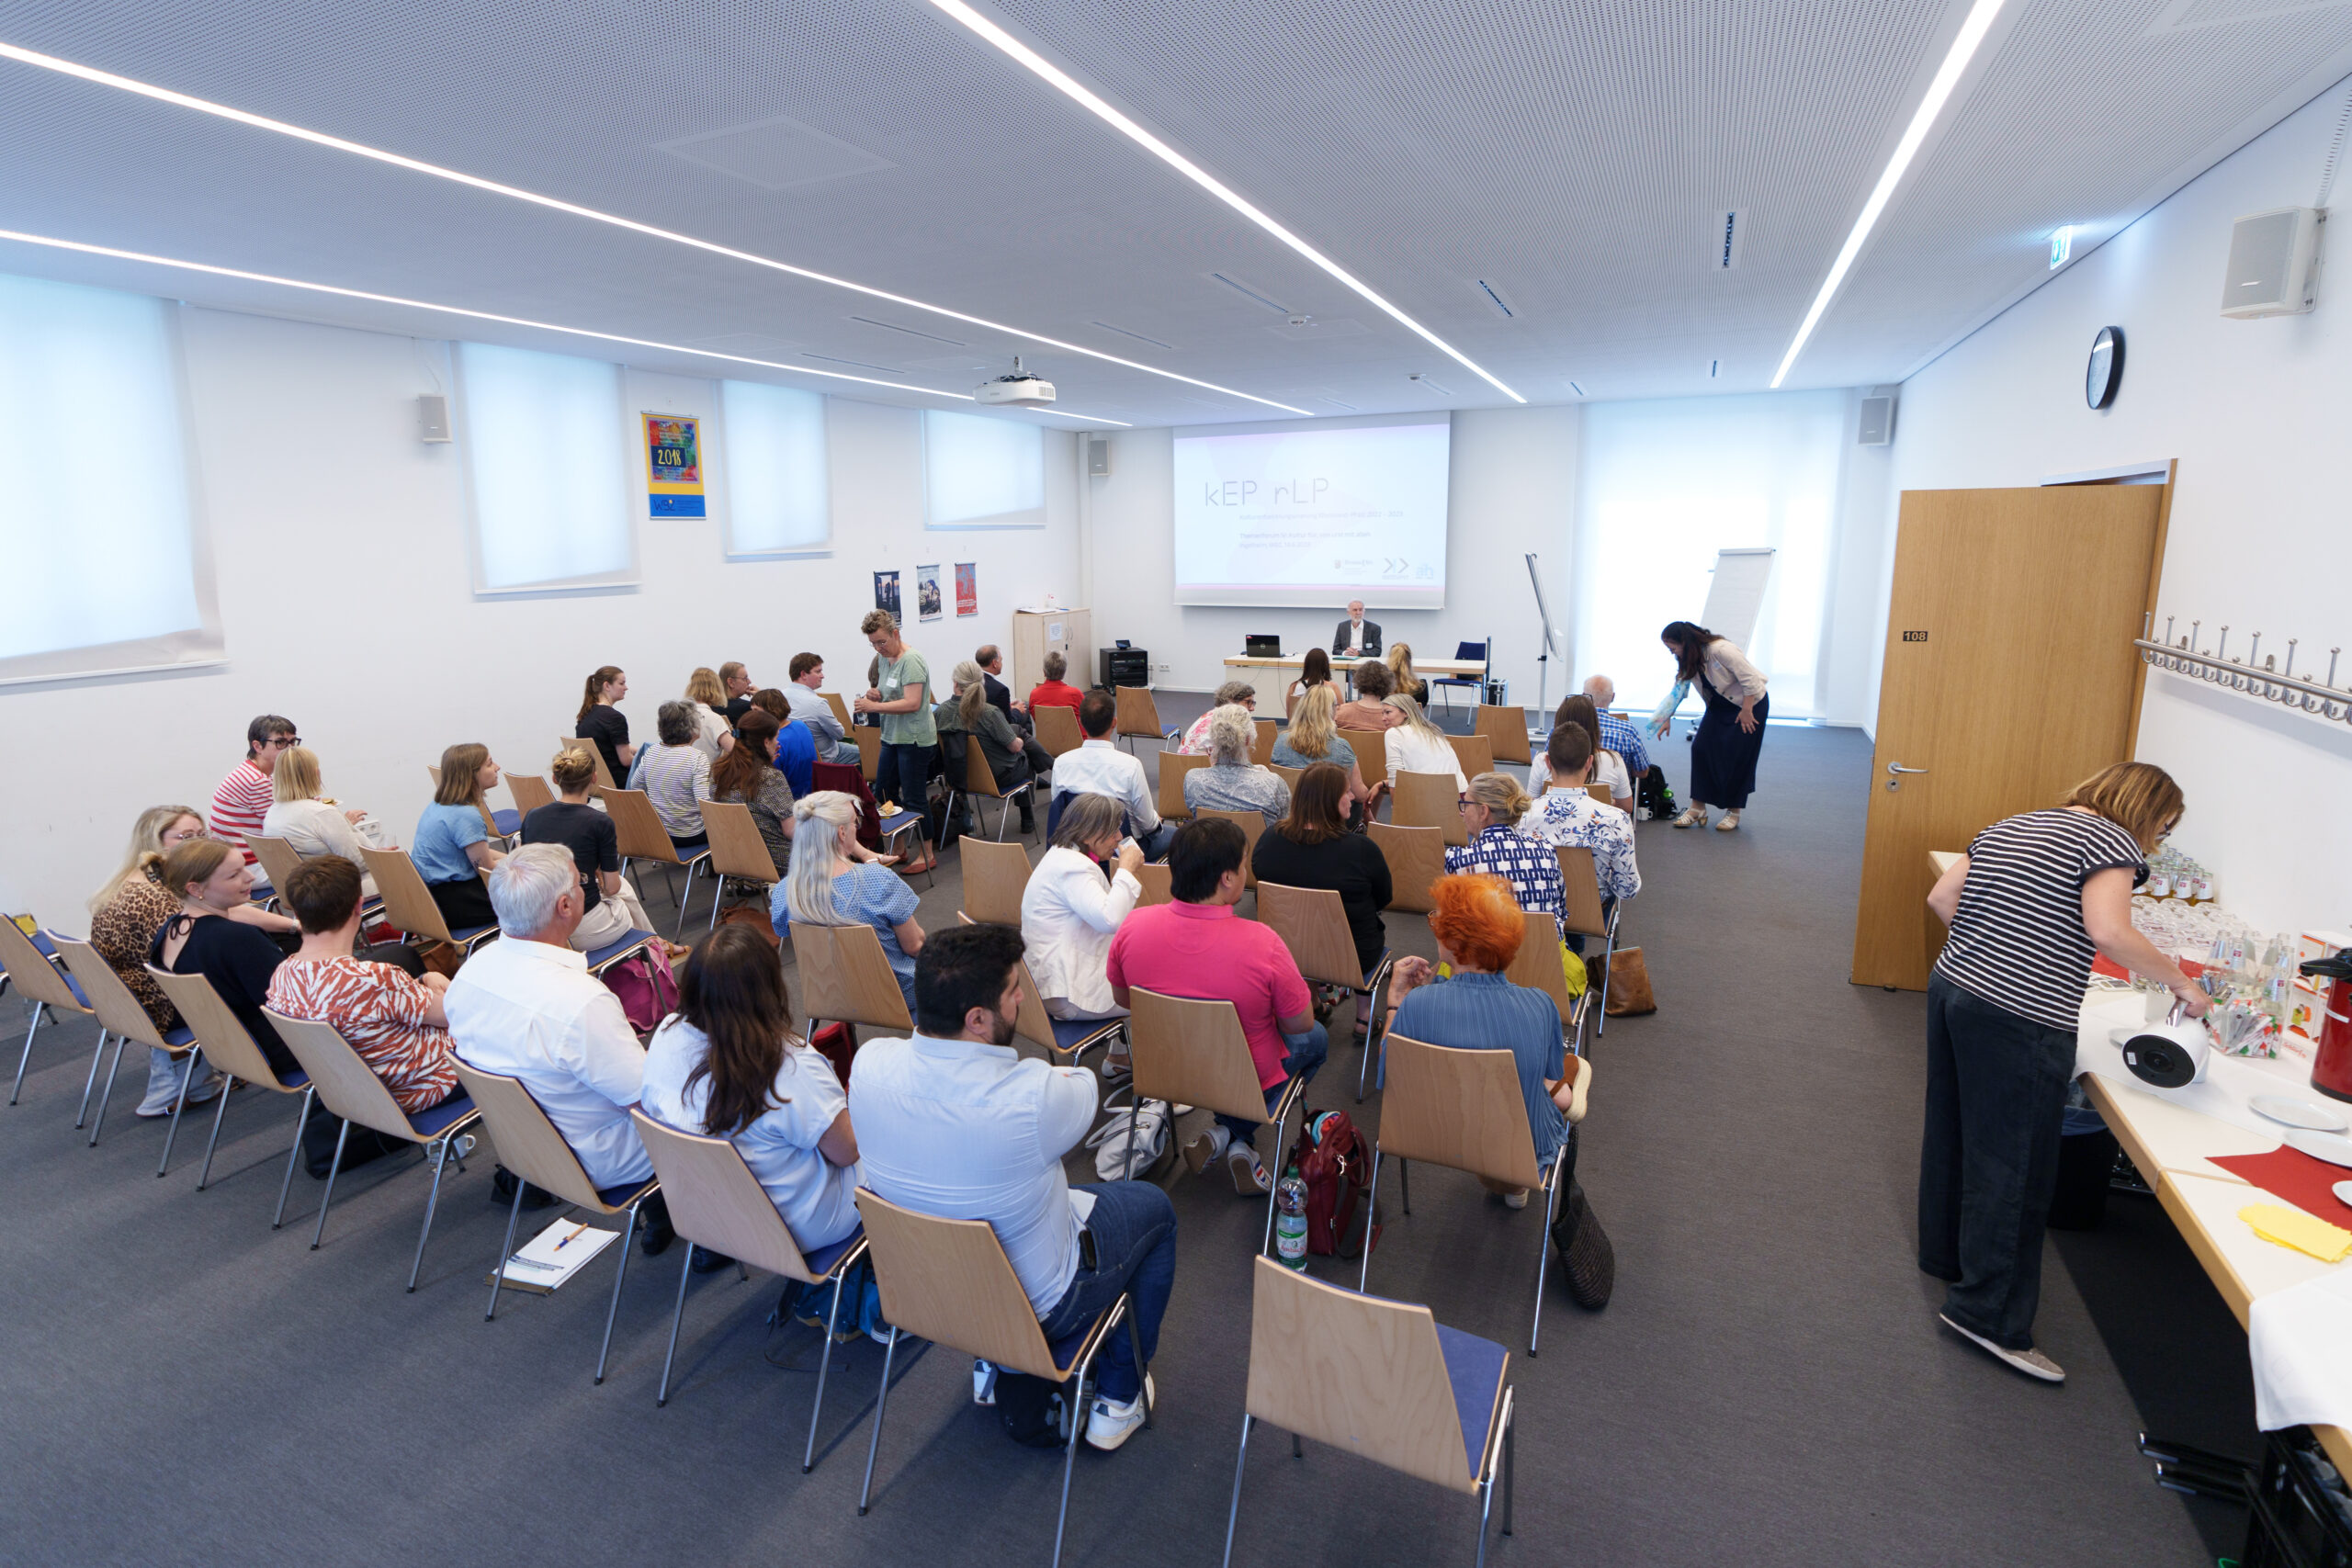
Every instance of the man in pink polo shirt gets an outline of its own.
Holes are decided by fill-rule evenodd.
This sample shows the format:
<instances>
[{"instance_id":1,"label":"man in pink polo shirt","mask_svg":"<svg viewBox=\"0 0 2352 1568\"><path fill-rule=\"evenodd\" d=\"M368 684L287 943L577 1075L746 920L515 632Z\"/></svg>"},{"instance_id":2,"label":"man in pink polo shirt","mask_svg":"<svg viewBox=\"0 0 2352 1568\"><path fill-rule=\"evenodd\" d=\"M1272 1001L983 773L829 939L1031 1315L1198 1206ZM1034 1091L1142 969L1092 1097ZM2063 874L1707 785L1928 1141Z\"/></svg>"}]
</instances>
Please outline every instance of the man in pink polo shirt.
<instances>
[{"instance_id":1,"label":"man in pink polo shirt","mask_svg":"<svg viewBox=\"0 0 2352 1568\"><path fill-rule=\"evenodd\" d=\"M248 755L216 789L209 825L212 834L240 848L249 866L257 860L246 840L262 831L263 821L274 801L274 769L278 754L301 743L292 720L273 714L254 717L248 726Z\"/></svg>"},{"instance_id":2,"label":"man in pink polo shirt","mask_svg":"<svg viewBox=\"0 0 2352 1568\"><path fill-rule=\"evenodd\" d=\"M1240 828L1218 818L1186 822L1176 833L1168 853L1173 903L1136 909L1122 922L1109 950L1107 976L1119 1007L1129 1008L1131 987L1186 998L1230 1000L1239 1015L1270 1112L1294 1080L1308 1081L1326 1058L1329 1035L1313 1016L1312 993L1283 940L1269 927L1236 917L1233 908L1243 895L1246 840ZM1258 1122L1219 1114L1212 1129L1185 1145L1187 1163L1197 1175L1222 1156L1239 1193L1261 1196L1271 1190L1272 1180L1253 1145Z\"/></svg>"}]
</instances>

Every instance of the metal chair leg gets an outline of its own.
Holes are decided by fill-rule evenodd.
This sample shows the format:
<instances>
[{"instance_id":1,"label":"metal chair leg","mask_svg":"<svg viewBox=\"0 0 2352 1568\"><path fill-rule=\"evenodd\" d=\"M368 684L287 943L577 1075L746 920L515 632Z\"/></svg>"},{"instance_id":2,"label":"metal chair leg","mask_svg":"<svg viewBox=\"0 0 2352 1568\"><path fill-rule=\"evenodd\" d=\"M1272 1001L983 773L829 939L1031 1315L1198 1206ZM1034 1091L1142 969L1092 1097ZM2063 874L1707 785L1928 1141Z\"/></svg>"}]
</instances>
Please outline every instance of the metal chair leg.
<instances>
[{"instance_id":1,"label":"metal chair leg","mask_svg":"<svg viewBox=\"0 0 2352 1568\"><path fill-rule=\"evenodd\" d=\"M452 1144L456 1135L453 1132L437 1140L433 1179L407 1290L408 1293L413 1293L436 1208L438 1192L446 1168L453 1153Z\"/></svg>"},{"instance_id":2,"label":"metal chair leg","mask_svg":"<svg viewBox=\"0 0 2352 1568\"><path fill-rule=\"evenodd\" d=\"M339 1169L351 1123L346 1118L340 1128L329 1175L318 1213L317 1224L310 1250L319 1250L322 1237L324 1223L332 1198L333 1188L339 1174Z\"/></svg>"},{"instance_id":3,"label":"metal chair leg","mask_svg":"<svg viewBox=\"0 0 2352 1568\"><path fill-rule=\"evenodd\" d=\"M74 1126L77 1130L83 1127L87 1118L88 1108L96 1085L98 1065L104 1055L108 1032L102 1028L97 1038L88 1076L85 1080L85 1088Z\"/></svg>"},{"instance_id":4,"label":"metal chair leg","mask_svg":"<svg viewBox=\"0 0 2352 1568\"><path fill-rule=\"evenodd\" d=\"M818 1382L802 1469L804 1474L809 1473L813 1466L813 1453L841 1307L843 1291L849 1270L844 1266L836 1272L832 1303L827 1320Z\"/></svg>"},{"instance_id":5,"label":"metal chair leg","mask_svg":"<svg viewBox=\"0 0 2352 1568\"><path fill-rule=\"evenodd\" d=\"M688 865L684 891L679 900L673 933L681 939L687 904L690 900L692 889L699 866L699 862Z\"/></svg>"},{"instance_id":6,"label":"metal chair leg","mask_svg":"<svg viewBox=\"0 0 2352 1568\"><path fill-rule=\"evenodd\" d=\"M190 1051L187 1067L175 1100L156 1175L161 1179L165 1174L187 1097L203 1066L201 1046ZM224 1081L220 1097L225 1100L229 1088Z\"/></svg>"},{"instance_id":7,"label":"metal chair leg","mask_svg":"<svg viewBox=\"0 0 2352 1568\"><path fill-rule=\"evenodd\" d=\"M1236 1465L1223 1561L1224 1568L1229 1567L1249 1439L1253 1418L1245 1413Z\"/></svg>"},{"instance_id":8,"label":"metal chair leg","mask_svg":"<svg viewBox=\"0 0 2352 1568\"><path fill-rule=\"evenodd\" d=\"M1504 1512L1501 1531L1506 1537L1513 1534L1513 1519L1515 1450L1515 1403L1507 1399L1504 1418L1503 1450L1503 1473Z\"/></svg>"},{"instance_id":9,"label":"metal chair leg","mask_svg":"<svg viewBox=\"0 0 2352 1568\"><path fill-rule=\"evenodd\" d=\"M692 1267L695 1247L689 1243L683 1260L672 1325L660 1384L657 1393L657 1408L666 1406L666 1396Z\"/></svg>"},{"instance_id":10,"label":"metal chair leg","mask_svg":"<svg viewBox=\"0 0 2352 1568\"><path fill-rule=\"evenodd\" d=\"M1126 1315L1126 1324L1131 1344L1131 1352L1138 1369L1140 1396L1143 1401L1146 1430L1153 1427L1153 1401L1148 1364L1141 1345L1138 1317L1131 1300Z\"/></svg>"},{"instance_id":11,"label":"metal chair leg","mask_svg":"<svg viewBox=\"0 0 2352 1568\"><path fill-rule=\"evenodd\" d=\"M230 1092L235 1086L234 1075L224 1074L221 1092L217 1098L216 1114L200 1170L197 1191L204 1190L209 1180L209 1173L224 1118Z\"/></svg>"},{"instance_id":12,"label":"metal chair leg","mask_svg":"<svg viewBox=\"0 0 2352 1568\"><path fill-rule=\"evenodd\" d=\"M629 1206L622 1236L622 1247L594 1382L600 1385L604 1378L613 1328L625 1277L629 1246L634 1241L637 1218L643 1198ZM690 1259L692 1251L690 1246L687 1253Z\"/></svg>"},{"instance_id":13,"label":"metal chair leg","mask_svg":"<svg viewBox=\"0 0 2352 1568\"><path fill-rule=\"evenodd\" d=\"M1382 1151L1375 1140L1374 1162L1366 1195L1366 1213L1359 1285L1360 1293L1365 1290L1368 1280L1369 1258L1373 1248L1374 1213L1376 1209L1378 1185L1382 1162Z\"/></svg>"},{"instance_id":14,"label":"metal chair leg","mask_svg":"<svg viewBox=\"0 0 2352 1568\"><path fill-rule=\"evenodd\" d=\"M514 1237L527 1184L516 1177L515 1181L515 1194L510 1213L510 1218L502 1249L494 1262L492 1273L492 1284L485 1316L485 1322L493 1321L496 1305L503 1284L504 1266L513 1254Z\"/></svg>"},{"instance_id":15,"label":"metal chair leg","mask_svg":"<svg viewBox=\"0 0 2352 1568\"><path fill-rule=\"evenodd\" d=\"M294 1137L288 1153L277 1208L272 1223L273 1231L281 1228L296 1160L301 1148L303 1134L315 1094L315 1085L305 1087L297 1121Z\"/></svg>"},{"instance_id":16,"label":"metal chair leg","mask_svg":"<svg viewBox=\"0 0 2352 1568\"><path fill-rule=\"evenodd\" d=\"M869 1452L858 1505L858 1516L865 1517L869 1510L871 1483L887 1404L896 1345L899 1336L898 1327L893 1324L886 1350L886 1358L869 1444Z\"/></svg>"},{"instance_id":17,"label":"metal chair leg","mask_svg":"<svg viewBox=\"0 0 2352 1568\"><path fill-rule=\"evenodd\" d=\"M127 1036L117 1035L115 1044L115 1050L110 1061L105 1087L98 1102L96 1114L92 1122L91 1133L87 1146L95 1146L99 1137L124 1049L127 1043Z\"/></svg>"},{"instance_id":18,"label":"metal chair leg","mask_svg":"<svg viewBox=\"0 0 2352 1568\"><path fill-rule=\"evenodd\" d=\"M8 1103L13 1106L18 1102L22 1081L28 1066L35 1032L41 1022L46 1004L37 1001L33 1010Z\"/></svg>"},{"instance_id":19,"label":"metal chair leg","mask_svg":"<svg viewBox=\"0 0 2352 1568\"><path fill-rule=\"evenodd\" d=\"M1076 1379L1070 1413L1071 1427L1066 1448L1065 1472L1062 1484L1054 1550L1051 1561L1052 1568L1058 1568L1066 1529L1068 1503L1076 1451L1082 1439L1088 1402L1087 1393L1089 1378L1101 1349L1100 1339L1080 1364Z\"/></svg>"},{"instance_id":20,"label":"metal chair leg","mask_svg":"<svg viewBox=\"0 0 2352 1568\"><path fill-rule=\"evenodd\" d=\"M1305 1089L1303 1083L1294 1078L1276 1107L1274 1169L1280 1171L1284 1152L1283 1141L1285 1134L1289 1111L1295 1103L1303 1109ZM1261 1254L1272 1249L1275 1203L1281 1179L1278 1175L1268 1195L1266 1214L1261 1249Z\"/></svg>"},{"instance_id":21,"label":"metal chair leg","mask_svg":"<svg viewBox=\"0 0 2352 1568\"><path fill-rule=\"evenodd\" d=\"M1566 1147L1555 1154L1550 1179L1546 1183L1547 1200L1544 1223L1539 1235L1539 1268L1534 1314L1531 1329L1529 1357L1536 1357L1544 1299L1544 1292L1547 1275L1552 1225L1556 1211L1560 1183L1559 1173L1566 1157Z\"/></svg>"}]
</instances>

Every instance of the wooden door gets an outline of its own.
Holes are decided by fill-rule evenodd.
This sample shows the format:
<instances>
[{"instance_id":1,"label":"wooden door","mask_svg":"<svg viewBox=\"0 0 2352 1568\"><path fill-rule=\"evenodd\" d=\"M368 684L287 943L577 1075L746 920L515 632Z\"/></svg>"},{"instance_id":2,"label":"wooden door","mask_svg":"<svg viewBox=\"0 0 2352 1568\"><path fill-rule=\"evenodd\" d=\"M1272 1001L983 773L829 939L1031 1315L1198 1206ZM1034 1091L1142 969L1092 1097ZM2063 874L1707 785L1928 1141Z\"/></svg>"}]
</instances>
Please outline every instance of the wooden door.
<instances>
[{"instance_id":1,"label":"wooden door","mask_svg":"<svg viewBox=\"0 0 2352 1568\"><path fill-rule=\"evenodd\" d=\"M1923 990L1943 931L1926 908L1929 850L1963 850L1981 829L2006 817L2052 805L2082 778L2131 754L2141 660L2132 645L2154 596L2166 485L1910 491L1902 496L1851 975L1854 983Z\"/></svg>"}]
</instances>

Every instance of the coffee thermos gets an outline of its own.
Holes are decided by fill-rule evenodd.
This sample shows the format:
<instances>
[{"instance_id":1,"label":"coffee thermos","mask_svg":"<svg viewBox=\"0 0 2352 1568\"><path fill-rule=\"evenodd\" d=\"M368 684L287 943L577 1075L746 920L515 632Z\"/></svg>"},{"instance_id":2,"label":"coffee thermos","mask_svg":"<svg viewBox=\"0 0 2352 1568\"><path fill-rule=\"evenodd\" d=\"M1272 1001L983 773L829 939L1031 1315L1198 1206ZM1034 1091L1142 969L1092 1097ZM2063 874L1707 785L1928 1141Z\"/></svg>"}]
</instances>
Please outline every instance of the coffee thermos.
<instances>
[{"instance_id":1,"label":"coffee thermos","mask_svg":"<svg viewBox=\"0 0 2352 1568\"><path fill-rule=\"evenodd\" d=\"M2352 1100L2352 949L2345 949L2323 958L2301 963L2299 970L2304 976L2329 981L2322 1000L2323 1017L2311 1079L2313 1089L2337 1100Z\"/></svg>"}]
</instances>

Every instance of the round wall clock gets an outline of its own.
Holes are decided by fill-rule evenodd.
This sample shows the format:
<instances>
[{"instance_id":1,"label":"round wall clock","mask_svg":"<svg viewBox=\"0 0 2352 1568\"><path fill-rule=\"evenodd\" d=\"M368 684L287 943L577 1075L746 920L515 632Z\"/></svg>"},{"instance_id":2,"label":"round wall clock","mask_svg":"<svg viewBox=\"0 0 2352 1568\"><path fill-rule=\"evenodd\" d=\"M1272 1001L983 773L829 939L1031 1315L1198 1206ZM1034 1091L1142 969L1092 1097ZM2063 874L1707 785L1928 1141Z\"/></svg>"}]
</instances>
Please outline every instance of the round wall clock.
<instances>
[{"instance_id":1,"label":"round wall clock","mask_svg":"<svg viewBox=\"0 0 2352 1568\"><path fill-rule=\"evenodd\" d=\"M2119 389L2124 362L2124 337L2120 327L2108 326L2101 329L2095 338L2087 363L2085 386L2086 403L2092 410L2103 410L2110 405Z\"/></svg>"}]
</instances>

